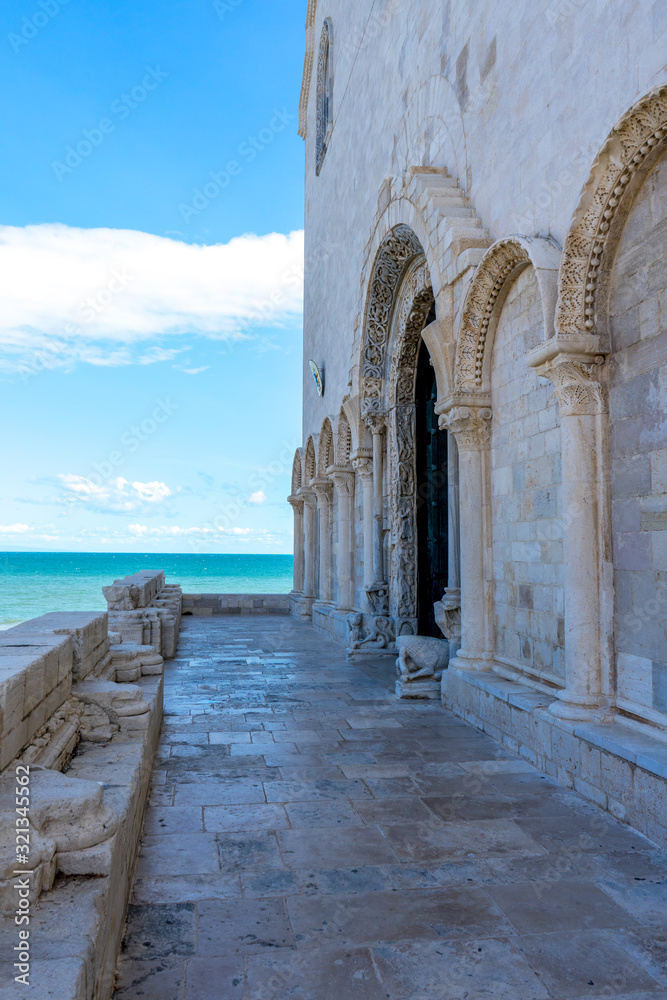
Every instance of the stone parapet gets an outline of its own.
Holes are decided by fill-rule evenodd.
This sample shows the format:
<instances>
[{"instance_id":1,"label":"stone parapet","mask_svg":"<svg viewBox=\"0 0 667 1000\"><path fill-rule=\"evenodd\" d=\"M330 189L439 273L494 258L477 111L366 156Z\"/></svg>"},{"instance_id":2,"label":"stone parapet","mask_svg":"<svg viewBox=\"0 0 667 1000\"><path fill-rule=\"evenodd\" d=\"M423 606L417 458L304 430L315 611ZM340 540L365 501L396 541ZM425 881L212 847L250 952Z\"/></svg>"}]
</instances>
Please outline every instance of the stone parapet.
<instances>
[{"instance_id":1,"label":"stone parapet","mask_svg":"<svg viewBox=\"0 0 667 1000\"><path fill-rule=\"evenodd\" d=\"M28 833L30 874L23 900L31 906L31 922L40 929L30 947L31 981L43 996L57 995L65 1000L99 1000L112 994L116 961L162 716L163 657L153 644L174 654L180 626L181 588L164 586L163 573L143 574L112 586L113 613L53 612L0 633L0 912L5 915L2 922L12 926L18 901L16 881L18 831ZM152 643L123 642L119 631L109 632L109 617L120 616L123 626L133 628L138 613ZM19 996L26 986L14 983L15 969L0 958L5 997ZM17 780L27 790L18 824ZM135 599L148 605L123 611L116 605Z\"/></svg>"},{"instance_id":2,"label":"stone parapet","mask_svg":"<svg viewBox=\"0 0 667 1000\"><path fill-rule=\"evenodd\" d=\"M115 581L113 585L103 588L103 593L107 601L109 618L109 627L120 634L123 641L141 645L148 645L165 658L173 658L177 645L182 609L182 592L179 585L165 584L164 572L147 570Z\"/></svg>"},{"instance_id":3,"label":"stone parapet","mask_svg":"<svg viewBox=\"0 0 667 1000\"><path fill-rule=\"evenodd\" d=\"M238 615L259 615L289 614L290 600L290 594L224 594L183 594L182 602L182 614L187 616Z\"/></svg>"}]
</instances>

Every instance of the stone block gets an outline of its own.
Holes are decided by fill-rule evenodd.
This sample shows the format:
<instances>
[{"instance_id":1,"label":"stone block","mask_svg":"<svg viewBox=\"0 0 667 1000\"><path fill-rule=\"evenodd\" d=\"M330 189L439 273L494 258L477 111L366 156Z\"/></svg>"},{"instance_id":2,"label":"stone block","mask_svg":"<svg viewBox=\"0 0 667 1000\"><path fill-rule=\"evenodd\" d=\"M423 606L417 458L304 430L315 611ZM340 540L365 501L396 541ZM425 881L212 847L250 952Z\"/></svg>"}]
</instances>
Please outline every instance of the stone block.
<instances>
[{"instance_id":1,"label":"stone block","mask_svg":"<svg viewBox=\"0 0 667 1000\"><path fill-rule=\"evenodd\" d=\"M647 658L620 652L617 655L617 676L618 696L624 699L642 705L650 706L652 702L652 661Z\"/></svg>"},{"instance_id":2,"label":"stone block","mask_svg":"<svg viewBox=\"0 0 667 1000\"><path fill-rule=\"evenodd\" d=\"M667 714L667 663L652 660L651 669L652 707L658 711Z\"/></svg>"},{"instance_id":3,"label":"stone block","mask_svg":"<svg viewBox=\"0 0 667 1000\"><path fill-rule=\"evenodd\" d=\"M574 776L574 789L585 798L596 803L604 809L607 805L607 795L597 787L587 782L581 778Z\"/></svg>"}]
</instances>

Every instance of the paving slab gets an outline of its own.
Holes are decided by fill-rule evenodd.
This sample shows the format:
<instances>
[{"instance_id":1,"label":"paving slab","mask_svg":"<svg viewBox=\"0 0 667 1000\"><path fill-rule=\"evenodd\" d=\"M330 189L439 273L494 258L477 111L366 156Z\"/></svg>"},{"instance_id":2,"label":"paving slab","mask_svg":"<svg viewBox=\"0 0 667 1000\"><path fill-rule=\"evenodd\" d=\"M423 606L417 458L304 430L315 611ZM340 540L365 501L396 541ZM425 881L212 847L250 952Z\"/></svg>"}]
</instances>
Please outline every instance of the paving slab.
<instances>
[{"instance_id":1,"label":"paving slab","mask_svg":"<svg viewBox=\"0 0 667 1000\"><path fill-rule=\"evenodd\" d=\"M663 1000L667 995L667 856L641 837L435 703L399 703L393 696L393 664L346 663L342 649L306 624L268 616L185 619L177 659L166 664L165 721L119 968L118 1000L542 1000L570 1000L613 995L616 1000Z\"/></svg>"}]
</instances>

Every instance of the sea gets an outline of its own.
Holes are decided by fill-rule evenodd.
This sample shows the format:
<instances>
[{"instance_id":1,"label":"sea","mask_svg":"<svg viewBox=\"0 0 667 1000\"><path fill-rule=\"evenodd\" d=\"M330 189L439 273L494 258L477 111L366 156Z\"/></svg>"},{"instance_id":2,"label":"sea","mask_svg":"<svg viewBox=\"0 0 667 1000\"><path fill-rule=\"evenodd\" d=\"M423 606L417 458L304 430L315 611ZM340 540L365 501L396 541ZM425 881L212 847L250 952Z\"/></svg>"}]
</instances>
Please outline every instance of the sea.
<instances>
[{"instance_id":1,"label":"sea","mask_svg":"<svg viewBox=\"0 0 667 1000\"><path fill-rule=\"evenodd\" d=\"M0 552L0 630L49 612L81 610L100 611L107 610L101 588L124 576L146 569L165 570L167 582L180 584L186 593L286 593L292 589L292 555L172 554L29 552Z\"/></svg>"}]
</instances>

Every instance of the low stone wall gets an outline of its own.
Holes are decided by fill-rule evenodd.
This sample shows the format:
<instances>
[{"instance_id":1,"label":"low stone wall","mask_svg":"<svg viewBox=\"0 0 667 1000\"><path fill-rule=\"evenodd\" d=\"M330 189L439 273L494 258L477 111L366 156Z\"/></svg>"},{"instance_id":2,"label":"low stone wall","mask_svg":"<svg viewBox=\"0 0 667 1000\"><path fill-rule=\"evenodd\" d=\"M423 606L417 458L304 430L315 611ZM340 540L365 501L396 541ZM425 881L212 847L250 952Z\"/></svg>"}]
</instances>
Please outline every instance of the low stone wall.
<instances>
[{"instance_id":1,"label":"low stone wall","mask_svg":"<svg viewBox=\"0 0 667 1000\"><path fill-rule=\"evenodd\" d=\"M162 717L163 653L174 655L180 622L181 594L179 587L165 585L163 572L145 572L105 588L110 613L63 612L45 615L0 633L0 938L19 943L14 918L18 906L29 906L29 980L20 983L10 944L0 959L2 1000L30 995L61 1000L107 1000L112 995L116 962ZM27 885L17 887L19 833L28 834ZM17 783L28 790L18 810Z\"/></svg>"},{"instance_id":2,"label":"low stone wall","mask_svg":"<svg viewBox=\"0 0 667 1000\"><path fill-rule=\"evenodd\" d=\"M621 723L569 722L554 716L547 710L554 697L502 677L491 671L465 670L450 666L442 675L443 704L457 714L568 787L572 788L663 847L667 849L667 743L645 731L639 731Z\"/></svg>"},{"instance_id":3,"label":"low stone wall","mask_svg":"<svg viewBox=\"0 0 667 1000\"><path fill-rule=\"evenodd\" d=\"M183 594L182 614L196 616L229 615L276 615L289 614L289 594L187 594Z\"/></svg>"}]
</instances>

